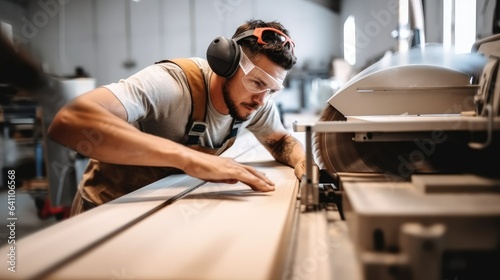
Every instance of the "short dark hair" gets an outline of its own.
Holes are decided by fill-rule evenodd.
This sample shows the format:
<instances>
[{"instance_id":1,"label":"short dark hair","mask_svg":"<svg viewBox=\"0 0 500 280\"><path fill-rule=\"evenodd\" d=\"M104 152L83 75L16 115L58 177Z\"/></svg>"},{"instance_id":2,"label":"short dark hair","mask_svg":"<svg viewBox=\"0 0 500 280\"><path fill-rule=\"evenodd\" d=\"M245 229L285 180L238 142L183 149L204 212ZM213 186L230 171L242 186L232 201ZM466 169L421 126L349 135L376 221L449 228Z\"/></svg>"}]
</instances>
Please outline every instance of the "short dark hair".
<instances>
[{"instance_id":1,"label":"short dark hair","mask_svg":"<svg viewBox=\"0 0 500 280\"><path fill-rule=\"evenodd\" d=\"M283 45L280 40L276 36L276 43L261 44L257 43L257 37L251 36L242 39L238 41L238 44L247 49L253 54L265 54L269 59L285 69L286 70L290 70L295 64L297 59L296 58L293 51L293 47L289 44ZM288 36L290 36L288 30L280 23L276 21L269 22L265 22L261 20L255 20L253 19L248 21L244 24L237 28L236 32L234 33L233 38L242 33L249 30L262 27L271 27L280 30Z\"/></svg>"}]
</instances>

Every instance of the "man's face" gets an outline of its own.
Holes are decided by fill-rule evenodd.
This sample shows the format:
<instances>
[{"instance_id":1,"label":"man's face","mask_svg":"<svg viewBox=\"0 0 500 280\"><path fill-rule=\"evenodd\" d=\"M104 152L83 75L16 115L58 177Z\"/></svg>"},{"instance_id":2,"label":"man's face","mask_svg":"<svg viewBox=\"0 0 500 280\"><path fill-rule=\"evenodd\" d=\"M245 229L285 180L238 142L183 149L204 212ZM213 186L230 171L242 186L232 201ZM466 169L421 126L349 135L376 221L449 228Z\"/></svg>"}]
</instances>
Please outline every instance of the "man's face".
<instances>
[{"instance_id":1,"label":"man's face","mask_svg":"<svg viewBox=\"0 0 500 280\"><path fill-rule=\"evenodd\" d=\"M224 100L229 110L229 114L235 119L241 121L248 120L255 111L264 104L269 95L268 91L264 90L260 92L250 92L243 83L243 78L246 75L240 66L234 76L224 81L222 89ZM283 81L286 75L286 70L272 62L264 55L257 55L252 59L252 63L271 76L277 81ZM257 83L265 83L267 81L253 78L250 82ZM248 84L248 75L246 81Z\"/></svg>"}]
</instances>

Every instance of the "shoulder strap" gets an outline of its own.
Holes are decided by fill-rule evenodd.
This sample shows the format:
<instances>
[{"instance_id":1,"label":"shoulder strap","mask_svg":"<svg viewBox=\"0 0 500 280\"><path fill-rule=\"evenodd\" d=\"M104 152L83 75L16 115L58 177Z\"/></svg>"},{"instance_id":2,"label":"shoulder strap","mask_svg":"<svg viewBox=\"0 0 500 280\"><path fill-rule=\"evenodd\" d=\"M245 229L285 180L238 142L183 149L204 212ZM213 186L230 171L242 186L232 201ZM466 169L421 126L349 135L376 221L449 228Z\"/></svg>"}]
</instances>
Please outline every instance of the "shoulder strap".
<instances>
[{"instance_id":1,"label":"shoulder strap","mask_svg":"<svg viewBox=\"0 0 500 280\"><path fill-rule=\"evenodd\" d=\"M177 59L165 60L156 63L167 62L174 63L182 69L187 79L192 102L191 105L191 112L190 119L186 127L186 133L188 136L188 145L198 144L199 137L205 132L206 128L205 118L207 99L208 92L207 91L206 82L203 74L201 70L195 62L188 58L175 58Z\"/></svg>"},{"instance_id":2,"label":"shoulder strap","mask_svg":"<svg viewBox=\"0 0 500 280\"><path fill-rule=\"evenodd\" d=\"M172 62L181 68L185 74L187 79L192 101L190 119L186 127L186 133L188 136L187 145L196 145L199 141L199 137L203 135L207 127L205 120L206 111L208 94L206 82L202 71L195 62L188 58L174 58L176 59L164 60L155 63ZM241 123L240 121L233 120L231 131L224 141L224 142L236 136Z\"/></svg>"}]
</instances>

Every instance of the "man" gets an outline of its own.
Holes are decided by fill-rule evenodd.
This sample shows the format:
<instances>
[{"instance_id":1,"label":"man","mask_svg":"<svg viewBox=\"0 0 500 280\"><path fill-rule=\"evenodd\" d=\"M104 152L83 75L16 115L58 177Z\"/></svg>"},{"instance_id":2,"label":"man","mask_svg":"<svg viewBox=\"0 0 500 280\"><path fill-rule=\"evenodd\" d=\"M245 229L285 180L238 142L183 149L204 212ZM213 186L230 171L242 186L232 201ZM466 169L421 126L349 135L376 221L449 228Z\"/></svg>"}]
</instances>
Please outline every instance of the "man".
<instances>
[{"instance_id":1,"label":"man","mask_svg":"<svg viewBox=\"0 0 500 280\"><path fill-rule=\"evenodd\" d=\"M283 89L283 80L296 61L293 50L294 44L287 31L280 23L251 20L239 27L232 39L227 39L227 43L235 45L229 50L220 45L210 46L207 52L208 61L191 57L203 74L207 89L207 95L205 119L206 128L194 146L188 147L188 137L192 106L189 83L185 73L174 63L164 61L147 67L127 79L85 93L59 111L48 130L52 139L91 158L72 207L73 215L109 201L168 175L181 171L191 176L211 182L234 183L240 181L256 191L268 192L274 190L274 183L253 167L241 164L229 158L217 156L233 142L228 140L235 123L241 122L270 152L277 161L295 168L298 179L304 172L305 153L302 144L287 132L281 123L278 112L271 97ZM236 61L227 65L217 55L228 56ZM213 43L222 43L224 38L217 38Z\"/></svg>"}]
</instances>

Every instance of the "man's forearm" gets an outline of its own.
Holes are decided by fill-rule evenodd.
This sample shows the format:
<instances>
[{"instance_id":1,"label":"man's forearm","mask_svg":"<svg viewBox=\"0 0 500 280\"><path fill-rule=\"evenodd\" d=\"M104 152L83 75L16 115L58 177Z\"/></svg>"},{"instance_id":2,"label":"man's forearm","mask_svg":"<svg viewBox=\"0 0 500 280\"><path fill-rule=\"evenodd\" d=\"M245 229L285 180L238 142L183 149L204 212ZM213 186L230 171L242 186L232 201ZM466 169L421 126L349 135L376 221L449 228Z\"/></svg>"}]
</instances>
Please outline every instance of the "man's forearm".
<instances>
[{"instance_id":1,"label":"man's forearm","mask_svg":"<svg viewBox=\"0 0 500 280\"><path fill-rule=\"evenodd\" d=\"M276 160L281 163L294 167L299 163L305 160L305 155L304 148L301 142L299 142L296 138L289 134L285 136L279 141L269 141L268 143L271 153Z\"/></svg>"},{"instance_id":2,"label":"man's forearm","mask_svg":"<svg viewBox=\"0 0 500 280\"><path fill-rule=\"evenodd\" d=\"M169 140L143 133L131 125L110 113L100 106L82 102L77 105L62 109L56 116L49 129L51 139L84 155L104 162L131 165L170 166L178 168L182 167L182 152L185 148Z\"/></svg>"},{"instance_id":3,"label":"man's forearm","mask_svg":"<svg viewBox=\"0 0 500 280\"><path fill-rule=\"evenodd\" d=\"M92 158L105 162L127 165L136 165L174 167L182 170L188 175L211 182L234 184L239 181L249 186L255 191L274 191L274 183L262 173L254 168L238 163L230 158L216 156L199 152L167 139L141 132L126 122L116 117L98 106L89 106L80 103L79 106L62 109L51 125L50 134L53 140L78 151ZM88 147L82 150L83 145Z\"/></svg>"}]
</instances>

